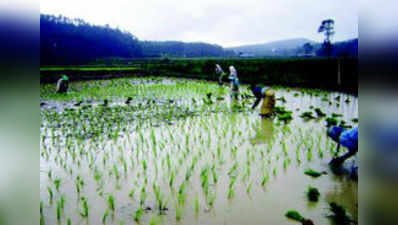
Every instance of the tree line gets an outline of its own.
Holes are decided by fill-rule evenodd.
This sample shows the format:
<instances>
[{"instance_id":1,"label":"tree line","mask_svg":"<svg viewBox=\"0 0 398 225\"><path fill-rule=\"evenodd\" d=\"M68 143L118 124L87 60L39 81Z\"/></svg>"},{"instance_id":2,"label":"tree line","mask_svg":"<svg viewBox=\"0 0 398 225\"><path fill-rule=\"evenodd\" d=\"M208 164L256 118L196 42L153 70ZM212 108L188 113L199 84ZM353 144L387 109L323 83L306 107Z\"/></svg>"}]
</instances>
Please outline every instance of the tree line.
<instances>
[{"instance_id":1,"label":"tree line","mask_svg":"<svg viewBox=\"0 0 398 225\"><path fill-rule=\"evenodd\" d=\"M79 64L86 64L100 59L111 58L133 58L156 57L222 57L234 55L233 51L225 51L221 46L204 43L187 43L175 41L164 41L160 42L152 41L141 41L131 33L123 31L117 28L112 28L107 25L103 26L93 25L88 23L81 19L71 19L63 16L59 16L40 14L40 60L42 65Z\"/></svg>"},{"instance_id":2,"label":"tree line","mask_svg":"<svg viewBox=\"0 0 398 225\"><path fill-rule=\"evenodd\" d=\"M191 43L176 41L142 41L132 34L117 28L112 28L107 25L103 26L93 25L88 23L81 19L71 19L60 15L59 16L40 14L40 61L41 65L78 65L99 62L111 62L116 61L128 63L130 59L158 58L162 58L166 59L175 57L179 58L206 57L239 57L240 53L230 49L226 49L218 45L199 42ZM323 21L318 31L325 34L325 39L324 43L307 43L300 47L296 48L286 49L273 56L285 57L308 56L335 57L358 57L358 39L331 44L331 37L334 33L334 21L330 19Z\"/></svg>"}]
</instances>

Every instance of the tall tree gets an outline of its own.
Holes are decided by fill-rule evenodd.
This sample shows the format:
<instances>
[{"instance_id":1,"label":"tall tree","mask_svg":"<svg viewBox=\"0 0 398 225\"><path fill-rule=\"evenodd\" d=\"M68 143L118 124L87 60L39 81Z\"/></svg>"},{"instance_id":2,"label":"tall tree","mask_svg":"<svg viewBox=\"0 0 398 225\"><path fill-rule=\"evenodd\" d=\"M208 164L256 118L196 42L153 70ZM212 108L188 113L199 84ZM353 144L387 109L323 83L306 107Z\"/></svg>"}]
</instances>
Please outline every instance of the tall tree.
<instances>
[{"instance_id":1,"label":"tall tree","mask_svg":"<svg viewBox=\"0 0 398 225\"><path fill-rule=\"evenodd\" d=\"M334 20L332 19L325 19L327 20L323 20L318 30L319 33L324 33L325 37L322 47L321 51L329 57L332 55L333 45L332 47L331 39L334 34L335 34L334 27Z\"/></svg>"}]
</instances>

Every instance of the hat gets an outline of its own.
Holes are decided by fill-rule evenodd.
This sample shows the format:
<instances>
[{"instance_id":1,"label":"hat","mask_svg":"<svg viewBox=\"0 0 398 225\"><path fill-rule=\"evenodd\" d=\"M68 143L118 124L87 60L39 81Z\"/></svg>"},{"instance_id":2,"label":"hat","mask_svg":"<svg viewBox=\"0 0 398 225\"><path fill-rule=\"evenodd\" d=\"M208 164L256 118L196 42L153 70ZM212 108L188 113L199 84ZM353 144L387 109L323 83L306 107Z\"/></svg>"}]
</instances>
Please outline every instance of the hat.
<instances>
[{"instance_id":1,"label":"hat","mask_svg":"<svg viewBox=\"0 0 398 225\"><path fill-rule=\"evenodd\" d=\"M69 80L68 76L64 75L62 75L62 80L66 80L65 81Z\"/></svg>"},{"instance_id":2,"label":"hat","mask_svg":"<svg viewBox=\"0 0 398 225\"><path fill-rule=\"evenodd\" d=\"M333 126L329 128L327 132L327 135L333 139L334 141L339 142L339 138L341 134L344 130L342 127L334 126Z\"/></svg>"}]
</instances>

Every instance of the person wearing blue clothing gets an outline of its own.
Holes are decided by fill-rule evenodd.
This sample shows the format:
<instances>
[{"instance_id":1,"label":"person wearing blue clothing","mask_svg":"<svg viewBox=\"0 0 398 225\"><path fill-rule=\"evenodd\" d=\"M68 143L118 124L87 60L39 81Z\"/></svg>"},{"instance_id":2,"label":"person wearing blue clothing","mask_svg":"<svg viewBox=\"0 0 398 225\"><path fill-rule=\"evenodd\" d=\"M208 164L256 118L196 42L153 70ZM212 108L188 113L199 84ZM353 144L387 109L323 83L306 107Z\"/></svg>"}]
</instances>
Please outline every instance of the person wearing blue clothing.
<instances>
[{"instance_id":1,"label":"person wearing blue clothing","mask_svg":"<svg viewBox=\"0 0 398 225\"><path fill-rule=\"evenodd\" d=\"M253 83L250 84L250 89L255 97L256 99L253 105L252 104L252 109L255 109L262 99L263 98L265 97L265 92L266 88L264 87L257 86Z\"/></svg>"},{"instance_id":2,"label":"person wearing blue clothing","mask_svg":"<svg viewBox=\"0 0 398 225\"><path fill-rule=\"evenodd\" d=\"M328 129L327 134L330 137L336 142L338 143L336 151L338 152L341 145L347 148L349 152L341 156L335 158L331 160L330 164L333 165L341 165L347 159L354 155L358 152L358 127L357 127L350 129L345 129L341 127L337 126L333 126Z\"/></svg>"}]
</instances>

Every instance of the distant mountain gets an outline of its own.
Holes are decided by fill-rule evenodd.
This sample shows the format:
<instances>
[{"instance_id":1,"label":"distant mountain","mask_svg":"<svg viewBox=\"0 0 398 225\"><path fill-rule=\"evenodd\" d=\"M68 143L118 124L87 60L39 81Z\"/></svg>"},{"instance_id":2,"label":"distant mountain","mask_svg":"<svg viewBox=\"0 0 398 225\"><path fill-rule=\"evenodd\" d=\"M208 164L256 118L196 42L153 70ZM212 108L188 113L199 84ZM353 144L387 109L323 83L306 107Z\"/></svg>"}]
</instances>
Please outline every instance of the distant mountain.
<instances>
[{"instance_id":1,"label":"distant mountain","mask_svg":"<svg viewBox=\"0 0 398 225\"><path fill-rule=\"evenodd\" d=\"M232 50L239 54L251 55L256 56L288 56L296 54L296 49L300 48L306 43L314 44L317 42L304 38L296 38L294 39L289 39L260 44L247 45L227 48L228 50Z\"/></svg>"},{"instance_id":2,"label":"distant mountain","mask_svg":"<svg viewBox=\"0 0 398 225\"><path fill-rule=\"evenodd\" d=\"M222 46L206 43L200 42L192 42L170 41L142 41L140 42L143 52L146 57L206 57L219 57L234 56L234 52L230 50L226 51Z\"/></svg>"},{"instance_id":3,"label":"distant mountain","mask_svg":"<svg viewBox=\"0 0 398 225\"><path fill-rule=\"evenodd\" d=\"M235 52L237 56L246 57L259 57L263 56L284 57L297 57L325 56L322 47L322 43L303 38L298 38L294 39L290 39L271 42L262 44L258 44L248 45L226 48L227 50L231 50ZM332 53L332 57L358 57L358 38L341 41L332 43L333 47Z\"/></svg>"}]
</instances>

